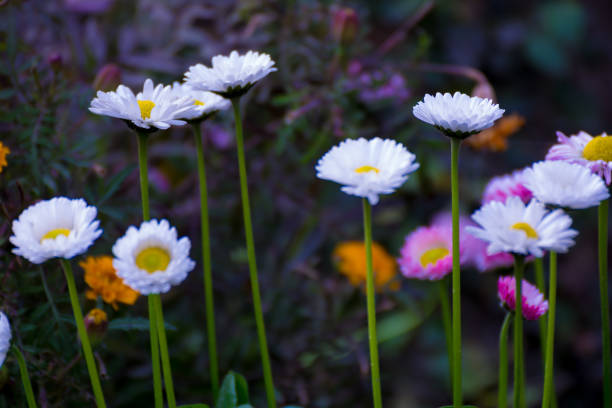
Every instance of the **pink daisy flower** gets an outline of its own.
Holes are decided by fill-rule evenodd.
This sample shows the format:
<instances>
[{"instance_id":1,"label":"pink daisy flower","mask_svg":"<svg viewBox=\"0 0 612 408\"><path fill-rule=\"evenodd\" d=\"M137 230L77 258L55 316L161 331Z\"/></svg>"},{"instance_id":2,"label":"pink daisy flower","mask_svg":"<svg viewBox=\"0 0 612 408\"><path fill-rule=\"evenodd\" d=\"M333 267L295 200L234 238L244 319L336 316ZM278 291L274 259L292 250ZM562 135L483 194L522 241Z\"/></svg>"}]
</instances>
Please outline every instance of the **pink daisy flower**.
<instances>
[{"instance_id":1,"label":"pink daisy flower","mask_svg":"<svg viewBox=\"0 0 612 408\"><path fill-rule=\"evenodd\" d=\"M521 288L522 302L522 313L525 319L530 320L538 320L548 309L548 301L544 300L543 294L534 285L523 279ZM498 295L503 305L511 310L515 310L516 302L515 288L516 282L514 276L501 276L498 281Z\"/></svg>"},{"instance_id":2,"label":"pink daisy flower","mask_svg":"<svg viewBox=\"0 0 612 408\"><path fill-rule=\"evenodd\" d=\"M546 156L546 160L561 160L579 164L589 168L594 173L605 179L606 185L610 185L612 181L612 137L609 137L605 132L598 136L593 136L581 130L577 135L566 136L563 132L557 131L557 139L559 143L551 147Z\"/></svg>"},{"instance_id":3,"label":"pink daisy flower","mask_svg":"<svg viewBox=\"0 0 612 408\"><path fill-rule=\"evenodd\" d=\"M489 182L485 188L482 202L485 204L491 201L499 201L504 203L510 196L518 196L524 203L528 203L533 196L531 191L525 187L523 172L523 170L517 170L510 174L493 177Z\"/></svg>"}]
</instances>

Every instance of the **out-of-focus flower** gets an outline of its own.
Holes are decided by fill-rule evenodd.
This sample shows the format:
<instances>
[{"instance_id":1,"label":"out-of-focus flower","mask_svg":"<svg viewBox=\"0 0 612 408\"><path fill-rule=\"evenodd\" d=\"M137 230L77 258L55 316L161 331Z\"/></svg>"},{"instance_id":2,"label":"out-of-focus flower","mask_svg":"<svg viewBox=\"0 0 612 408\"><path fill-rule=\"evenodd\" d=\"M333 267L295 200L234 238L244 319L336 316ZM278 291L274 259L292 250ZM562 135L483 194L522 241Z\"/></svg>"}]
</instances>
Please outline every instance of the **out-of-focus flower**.
<instances>
[{"instance_id":1,"label":"out-of-focus flower","mask_svg":"<svg viewBox=\"0 0 612 408\"><path fill-rule=\"evenodd\" d=\"M574 244L573 238L579 233L571 228L572 219L561 210L548 211L543 204L534 199L527 205L517 196L509 198L505 203L492 201L482 207L473 214L472 218L480 227L467 226L466 230L478 238L489 243L487 251L489 255L501 252L511 252L515 254L543 256L543 250L549 250L562 253L567 252L568 248Z\"/></svg>"},{"instance_id":2,"label":"out-of-focus flower","mask_svg":"<svg viewBox=\"0 0 612 408\"><path fill-rule=\"evenodd\" d=\"M403 76L399 73L383 69L378 69L371 72L366 72L362 70L362 65L357 61L351 61L348 68L348 77L346 83L346 89L358 92L358 96L362 101L367 103L385 100L392 100L398 102L402 102L406 100L410 97L410 91Z\"/></svg>"},{"instance_id":3,"label":"out-of-focus flower","mask_svg":"<svg viewBox=\"0 0 612 408\"><path fill-rule=\"evenodd\" d=\"M473 97L478 97L484 99L489 99L492 101L496 101L495 92L492 86L489 82L485 80L480 80L477 84L473 89L471 95Z\"/></svg>"},{"instance_id":4,"label":"out-of-focus flower","mask_svg":"<svg viewBox=\"0 0 612 408\"><path fill-rule=\"evenodd\" d=\"M518 131L524 125L525 121L523 117L517 114L511 114L500 119L491 127L469 137L466 140L467 145L477 150L487 150L495 152L501 152L506 150L508 146L507 140L510 136Z\"/></svg>"},{"instance_id":5,"label":"out-of-focus flower","mask_svg":"<svg viewBox=\"0 0 612 408\"><path fill-rule=\"evenodd\" d=\"M114 90L121 84L121 79L122 75L120 67L117 64L110 63L103 66L97 73L92 85L95 91L102 91L106 92Z\"/></svg>"},{"instance_id":6,"label":"out-of-focus flower","mask_svg":"<svg viewBox=\"0 0 612 408\"><path fill-rule=\"evenodd\" d=\"M351 284L358 287L366 283L366 255L364 242L360 241L346 241L337 245L333 252L333 259L339 271L348 278ZM397 274L397 265L394 258L379 244L374 242L372 245L372 257L374 277L376 289L380 292L383 288L388 287L393 290L399 289L399 282L394 280Z\"/></svg>"},{"instance_id":7,"label":"out-of-focus flower","mask_svg":"<svg viewBox=\"0 0 612 408\"><path fill-rule=\"evenodd\" d=\"M537 320L548 311L548 301L544 300L542 293L534 285L523 279L521 284L522 310L523 317L528 320ZM501 276L498 281L498 294L503 306L514 312L516 305L516 279L512 276Z\"/></svg>"},{"instance_id":8,"label":"out-of-focus flower","mask_svg":"<svg viewBox=\"0 0 612 408\"><path fill-rule=\"evenodd\" d=\"M607 185L612 184L612 138L604 132L598 136L593 136L581 130L577 135L572 135L568 137L561 132L557 132L557 138L559 143L551 147L546 156L546 160L560 160L567 161L587 167L593 172L604 178Z\"/></svg>"},{"instance_id":9,"label":"out-of-focus flower","mask_svg":"<svg viewBox=\"0 0 612 408\"><path fill-rule=\"evenodd\" d=\"M524 170L517 170L510 174L493 177L486 186L484 190L482 202L484 204L494 201L498 201L503 203L510 197L518 197L525 203L529 202L533 196L532 192L525 186Z\"/></svg>"},{"instance_id":10,"label":"out-of-focus flower","mask_svg":"<svg viewBox=\"0 0 612 408\"><path fill-rule=\"evenodd\" d=\"M153 128L166 129L173 125L183 125L187 123L179 118L189 115L191 111L197 111L197 106L190 97L176 98L172 96L172 87L159 84L155 87L151 79L147 79L144 83L143 91L135 95L127 86L119 85L116 91L106 92L98 91L96 97L91 102L89 110L93 113L123 119L136 126L141 130Z\"/></svg>"},{"instance_id":11,"label":"out-of-focus flower","mask_svg":"<svg viewBox=\"0 0 612 408\"><path fill-rule=\"evenodd\" d=\"M78 13L87 14L100 14L106 12L113 4L114 0L64 0L64 5L67 10Z\"/></svg>"},{"instance_id":12,"label":"out-of-focus flower","mask_svg":"<svg viewBox=\"0 0 612 408\"><path fill-rule=\"evenodd\" d=\"M202 91L208 91L216 93L226 98L239 97L245 93L258 81L266 76L270 73L276 71L275 63L268 54L256 52L252 50L243 55L234 50L229 56L221 55L214 56L212 59L212 67L208 67L202 64L198 64L191 66L185 74L185 82L194 89Z\"/></svg>"},{"instance_id":13,"label":"out-of-focus flower","mask_svg":"<svg viewBox=\"0 0 612 408\"><path fill-rule=\"evenodd\" d=\"M503 116L504 110L499 108L499 104L493 104L492 100L473 97L457 92L452 95L449 93L442 94L438 92L435 96L426 94L423 100L413 107L413 114L420 120L432 125L450 137L465 138L492 126L496 120Z\"/></svg>"},{"instance_id":14,"label":"out-of-focus flower","mask_svg":"<svg viewBox=\"0 0 612 408\"><path fill-rule=\"evenodd\" d=\"M102 230L98 228L100 222L96 220L97 208L88 205L83 199L71 199L64 197L56 197L52 199L41 201L29 207L21 213L18 219L13 221L12 227L13 233L9 240L15 247L12 252L24 257L33 263L39 264L51 258L57 257L69 259L86 251L101 234Z\"/></svg>"},{"instance_id":15,"label":"out-of-focus flower","mask_svg":"<svg viewBox=\"0 0 612 408\"><path fill-rule=\"evenodd\" d=\"M187 237L177 238L177 231L165 220L150 220L142 223L139 229L133 226L129 227L125 235L117 240L112 250L115 257L113 264L119 277L123 279L125 284L144 295L163 293L169 291L171 287L180 284L195 266L195 262L188 257L191 246L190 241Z\"/></svg>"},{"instance_id":16,"label":"out-of-focus flower","mask_svg":"<svg viewBox=\"0 0 612 408\"><path fill-rule=\"evenodd\" d=\"M332 12L332 17L331 30L334 40L341 44L345 45L353 42L356 37L359 24L359 19L355 10L348 7L339 7Z\"/></svg>"},{"instance_id":17,"label":"out-of-focus flower","mask_svg":"<svg viewBox=\"0 0 612 408\"><path fill-rule=\"evenodd\" d=\"M574 209L583 209L599 205L600 201L608 199L610 195L607 187L602 178L592 172L587 168L578 164L562 161L542 161L534 164L523 172L523 176L526 187L533 192L534 197L544 203Z\"/></svg>"},{"instance_id":18,"label":"out-of-focus flower","mask_svg":"<svg viewBox=\"0 0 612 408\"><path fill-rule=\"evenodd\" d=\"M6 358L6 356L10 347L10 343L12 335L11 332L10 324L6 315L2 312L0 312L0 366L1 368Z\"/></svg>"},{"instance_id":19,"label":"out-of-focus flower","mask_svg":"<svg viewBox=\"0 0 612 408\"><path fill-rule=\"evenodd\" d=\"M348 139L335 146L322 157L316 165L317 177L343 184L342 191L348 194L368 198L372 206L378 203L380 194L391 194L406 181L409 174L415 171L420 166L415 161L415 155L409 151L401 144L392 140L376 138L369 140L361 138L356 140Z\"/></svg>"},{"instance_id":20,"label":"out-of-focus flower","mask_svg":"<svg viewBox=\"0 0 612 408\"><path fill-rule=\"evenodd\" d=\"M128 286L124 284L123 280L117 276L116 270L113 266L113 257L105 255L101 256L89 256L78 264L85 270L84 279L90 289L85 292L88 299L95 300L99 295L103 301L109 304L116 310L118 309L117 302L129 305L133 305L137 300L139 293Z\"/></svg>"},{"instance_id":21,"label":"out-of-focus flower","mask_svg":"<svg viewBox=\"0 0 612 408\"><path fill-rule=\"evenodd\" d=\"M84 318L84 323L91 342L92 346L96 347L95 346L100 343L106 332L108 327L108 318L107 314L102 309L95 308L90 310Z\"/></svg>"},{"instance_id":22,"label":"out-of-focus flower","mask_svg":"<svg viewBox=\"0 0 612 408\"><path fill-rule=\"evenodd\" d=\"M174 82L172 86L172 95L176 98L180 98L187 97L191 98L193 102L196 106L196 110L189 111L180 119L195 120L200 119L219 111L227 109L230 105L230 101L215 93L206 91L199 91L195 90L185 83Z\"/></svg>"},{"instance_id":23,"label":"out-of-focus flower","mask_svg":"<svg viewBox=\"0 0 612 408\"><path fill-rule=\"evenodd\" d=\"M10 154L10 149L1 142L0 143L0 173L2 173L3 168L7 166L8 164L7 159L6 161L6 156Z\"/></svg>"},{"instance_id":24,"label":"out-of-focus flower","mask_svg":"<svg viewBox=\"0 0 612 408\"><path fill-rule=\"evenodd\" d=\"M55 72L59 71L62 67L63 63L63 58L61 53L57 52L53 52L47 56L47 62Z\"/></svg>"}]
</instances>

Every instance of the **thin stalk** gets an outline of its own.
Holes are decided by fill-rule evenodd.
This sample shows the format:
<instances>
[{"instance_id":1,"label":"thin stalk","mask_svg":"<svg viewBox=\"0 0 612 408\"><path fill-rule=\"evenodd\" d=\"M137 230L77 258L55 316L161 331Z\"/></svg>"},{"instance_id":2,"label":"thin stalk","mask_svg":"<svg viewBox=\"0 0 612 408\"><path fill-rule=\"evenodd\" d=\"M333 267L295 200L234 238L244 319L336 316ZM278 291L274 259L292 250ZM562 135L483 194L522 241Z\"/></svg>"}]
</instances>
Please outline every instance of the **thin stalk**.
<instances>
[{"instance_id":1,"label":"thin stalk","mask_svg":"<svg viewBox=\"0 0 612 408\"><path fill-rule=\"evenodd\" d=\"M459 243L460 236L459 229L459 196L458 163L459 151L461 140L451 136L451 190L452 212L452 257L453 261L452 276L452 329L453 373L452 377L453 383L453 403L454 407L463 407L462 381L462 362L461 339L461 300L460 277L460 266Z\"/></svg>"},{"instance_id":2,"label":"thin stalk","mask_svg":"<svg viewBox=\"0 0 612 408\"><path fill-rule=\"evenodd\" d=\"M549 302L547 329L546 339L545 364L545 372L543 393L542 408L550 408L553 397L554 389L554 342L555 324L556 302L557 276L557 256L556 252L551 251L549 255L550 264L549 293L548 304Z\"/></svg>"},{"instance_id":3,"label":"thin stalk","mask_svg":"<svg viewBox=\"0 0 612 408\"><path fill-rule=\"evenodd\" d=\"M159 358L159 353L158 334L156 326L157 319L154 302L150 295L148 298L149 326L151 350L151 355L153 378L155 408L163 408L163 397L161 381L161 370ZM139 169L142 212L144 221L149 221L150 215L148 181L147 150L147 134L140 132L138 135L138 149Z\"/></svg>"},{"instance_id":4,"label":"thin stalk","mask_svg":"<svg viewBox=\"0 0 612 408\"><path fill-rule=\"evenodd\" d=\"M535 258L534 263L534 271L536 287L540 290L541 294L546 292L546 283L545 285L543 258L541 257L539 258ZM542 319L538 319L539 329L539 333L541 346L543 365L545 360L546 333L546 319L540 318Z\"/></svg>"},{"instance_id":5,"label":"thin stalk","mask_svg":"<svg viewBox=\"0 0 612 408\"><path fill-rule=\"evenodd\" d=\"M371 206L367 198L363 198L363 209L364 237L366 252L366 281L367 303L368 328L371 374L374 408L382 408L382 400L379 363L377 334L376 327L376 317L375 294L372 254L372 235Z\"/></svg>"},{"instance_id":6,"label":"thin stalk","mask_svg":"<svg viewBox=\"0 0 612 408\"><path fill-rule=\"evenodd\" d=\"M498 408L506 408L508 396L507 392L508 376L508 344L509 330L512 320L512 313L508 312L506 315L501 328L499 340L499 373L498 396Z\"/></svg>"},{"instance_id":7,"label":"thin stalk","mask_svg":"<svg viewBox=\"0 0 612 408\"><path fill-rule=\"evenodd\" d=\"M602 325L603 370L603 391L604 401L603 408L612 408L612 386L611 361L610 321L608 291L608 259L607 255L608 239L608 222L609 200L605 200L600 203L598 211L598 244L599 266L599 275L600 297Z\"/></svg>"},{"instance_id":8,"label":"thin stalk","mask_svg":"<svg viewBox=\"0 0 612 408\"><path fill-rule=\"evenodd\" d=\"M524 387L523 381L524 377L523 337L523 326L522 303L522 284L524 269L524 257L519 255L515 255L515 265L514 269L515 283L515 311L514 334L514 408L525 408Z\"/></svg>"},{"instance_id":9,"label":"thin stalk","mask_svg":"<svg viewBox=\"0 0 612 408\"><path fill-rule=\"evenodd\" d=\"M445 278L438 281L438 284L442 317L447 353L449 372L449 381L452 385L452 376L453 372L452 365L453 361L452 356L452 337L451 314L447 279Z\"/></svg>"},{"instance_id":10,"label":"thin stalk","mask_svg":"<svg viewBox=\"0 0 612 408\"><path fill-rule=\"evenodd\" d=\"M71 303L79 337L82 345L84 355L96 402L98 408L105 408L106 406L99 377L88 334L87 334L83 319L82 311L79 303L78 294L71 265L69 261L65 259L60 259L66 278Z\"/></svg>"},{"instance_id":11,"label":"thin stalk","mask_svg":"<svg viewBox=\"0 0 612 408\"><path fill-rule=\"evenodd\" d=\"M34 395L26 363L24 356L21 352L16 346L12 346L12 349L17 359L20 371L23 386L26 397L28 408L37 408L37 406Z\"/></svg>"},{"instance_id":12,"label":"thin stalk","mask_svg":"<svg viewBox=\"0 0 612 408\"><path fill-rule=\"evenodd\" d=\"M169 408L175 408L177 407L173 383L171 367L168 350L165 329L165 328L161 298L159 294L152 294L148 297L153 299L155 309L157 330L158 333L159 345L162 363L164 381L167 399Z\"/></svg>"},{"instance_id":13,"label":"thin stalk","mask_svg":"<svg viewBox=\"0 0 612 408\"><path fill-rule=\"evenodd\" d=\"M237 153L238 158L241 194L247 252L255 318L260 349L267 401L269 408L276 408L276 404L275 393L264 323L258 277L254 241L252 227L245 157L241 114L240 113L239 98L235 98L231 100L233 107L235 121Z\"/></svg>"},{"instance_id":14,"label":"thin stalk","mask_svg":"<svg viewBox=\"0 0 612 408\"><path fill-rule=\"evenodd\" d=\"M205 299L206 322L210 368L210 373L213 396L213 400L216 401L218 396L219 382L217 348L215 322L212 273L211 262L210 235L207 193L207 187L204 156L201 133L200 123L194 123L192 126L196 145L200 195L201 240L202 244L203 264L203 275Z\"/></svg>"}]
</instances>

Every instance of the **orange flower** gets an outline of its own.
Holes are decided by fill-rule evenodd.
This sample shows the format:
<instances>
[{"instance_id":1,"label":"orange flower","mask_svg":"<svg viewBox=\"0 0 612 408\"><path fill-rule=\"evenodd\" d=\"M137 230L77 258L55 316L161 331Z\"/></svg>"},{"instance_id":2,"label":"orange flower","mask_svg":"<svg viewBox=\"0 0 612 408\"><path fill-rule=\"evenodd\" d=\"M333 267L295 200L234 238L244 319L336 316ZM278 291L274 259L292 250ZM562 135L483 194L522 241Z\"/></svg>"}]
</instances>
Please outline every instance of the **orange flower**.
<instances>
[{"instance_id":1,"label":"orange flower","mask_svg":"<svg viewBox=\"0 0 612 408\"><path fill-rule=\"evenodd\" d=\"M333 259L340 272L348 277L349 281L356 286L360 286L366 283L366 261L365 246L362 241L346 241L337 245L333 253ZM399 290L399 282L393 280L397 274L397 265L395 260L382 246L377 243L373 243L372 248L372 256L375 285L378 292L387 286L393 290Z\"/></svg>"},{"instance_id":2,"label":"orange flower","mask_svg":"<svg viewBox=\"0 0 612 408\"><path fill-rule=\"evenodd\" d=\"M109 304L117 311L117 302L132 305L137 301L139 293L124 284L122 279L116 275L116 271L112 264L112 257L104 255L95 257L91 256L87 257L85 261L78 263L85 270L85 281L91 289L86 291L86 298L94 300L100 295L104 301Z\"/></svg>"},{"instance_id":3,"label":"orange flower","mask_svg":"<svg viewBox=\"0 0 612 408\"><path fill-rule=\"evenodd\" d=\"M3 168L7 166L7 162L6 157L10 153L10 149L1 142L0 143L0 173L2 172Z\"/></svg>"},{"instance_id":4,"label":"orange flower","mask_svg":"<svg viewBox=\"0 0 612 408\"><path fill-rule=\"evenodd\" d=\"M479 150L488 150L494 152L501 152L507 150L507 140L510 136L518 131L525 124L525 119L521 116L517 114L512 114L503 117L497 121L495 125L485 130L466 139L467 144L474 149Z\"/></svg>"}]
</instances>

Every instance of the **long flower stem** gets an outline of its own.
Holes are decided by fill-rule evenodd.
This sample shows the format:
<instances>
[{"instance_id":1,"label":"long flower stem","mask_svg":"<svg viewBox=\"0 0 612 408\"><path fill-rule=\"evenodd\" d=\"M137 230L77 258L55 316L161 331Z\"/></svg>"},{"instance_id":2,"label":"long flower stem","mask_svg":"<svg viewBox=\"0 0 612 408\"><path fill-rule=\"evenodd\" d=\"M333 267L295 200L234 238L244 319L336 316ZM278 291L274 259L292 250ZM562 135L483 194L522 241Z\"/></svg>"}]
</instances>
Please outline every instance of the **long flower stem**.
<instances>
[{"instance_id":1,"label":"long flower stem","mask_svg":"<svg viewBox=\"0 0 612 408\"><path fill-rule=\"evenodd\" d=\"M106 406L98 373L89 338L84 324L82 311L79 303L78 294L71 265L69 261L65 259L60 259L66 278L71 303L79 337L81 342L96 402L98 408L105 408Z\"/></svg>"},{"instance_id":2,"label":"long flower stem","mask_svg":"<svg viewBox=\"0 0 612 408\"><path fill-rule=\"evenodd\" d=\"M514 334L514 408L525 408L524 387L523 381L524 377L523 337L523 326L522 303L522 284L524 269L524 257L519 255L515 255L515 266L514 270L515 282L515 311Z\"/></svg>"},{"instance_id":3,"label":"long flower stem","mask_svg":"<svg viewBox=\"0 0 612 408\"><path fill-rule=\"evenodd\" d=\"M200 123L194 123L192 126L196 145L200 195L201 240L202 244L203 264L203 274L205 298L205 305L208 345L210 365L210 373L212 389L214 401L217 401L219 383L217 348L215 322L212 273L211 264L210 233L208 208L207 189L204 154L203 150Z\"/></svg>"},{"instance_id":4,"label":"long flower stem","mask_svg":"<svg viewBox=\"0 0 612 408\"><path fill-rule=\"evenodd\" d=\"M451 314L449 299L448 286L447 279L445 278L438 281L439 294L443 325L445 336L449 369L449 380L452 385L452 377L453 371L452 366L453 362L452 355L452 337Z\"/></svg>"},{"instance_id":5,"label":"long flower stem","mask_svg":"<svg viewBox=\"0 0 612 408\"><path fill-rule=\"evenodd\" d=\"M239 170L242 204L246 242L254 310L262 364L268 407L275 408L276 404L275 393L264 323L258 277L254 241L252 227L245 157L241 114L240 113L239 98L233 98L232 102L235 120L237 153L238 157Z\"/></svg>"},{"instance_id":6,"label":"long flower stem","mask_svg":"<svg viewBox=\"0 0 612 408\"><path fill-rule=\"evenodd\" d=\"M152 294L148 296L153 299L155 309L157 330L158 334L160 352L161 356L164 380L167 399L169 408L175 408L177 407L174 389L170 362L167 344L162 305L160 294Z\"/></svg>"},{"instance_id":7,"label":"long flower stem","mask_svg":"<svg viewBox=\"0 0 612 408\"><path fill-rule=\"evenodd\" d=\"M598 211L598 239L599 271L600 301L601 307L602 329L603 367L603 391L604 401L603 408L612 408L612 390L611 357L610 324L608 292L608 260L607 256L608 238L608 222L609 200L605 200L600 203Z\"/></svg>"},{"instance_id":8,"label":"long flower stem","mask_svg":"<svg viewBox=\"0 0 612 408\"><path fill-rule=\"evenodd\" d=\"M546 286L545 282L544 273L543 257L539 257L534 259L535 279L536 286L542 294L546 292ZM539 332L542 354L543 366L545 359L546 335L546 319L538 319L539 328Z\"/></svg>"},{"instance_id":9,"label":"long flower stem","mask_svg":"<svg viewBox=\"0 0 612 408\"><path fill-rule=\"evenodd\" d=\"M16 346L12 346L12 349L17 359L20 371L23 386L26 397L28 408L37 408L37 406L34 395L25 359L21 352Z\"/></svg>"},{"instance_id":10,"label":"long flower stem","mask_svg":"<svg viewBox=\"0 0 612 408\"><path fill-rule=\"evenodd\" d=\"M451 191L452 213L452 258L453 262L452 275L452 329L453 373L452 377L453 385L453 404L455 408L459 408L463 406L462 380L462 362L461 339L461 302L459 241L460 237L459 226L459 196L458 163L459 151L461 140L451 136Z\"/></svg>"},{"instance_id":11,"label":"long flower stem","mask_svg":"<svg viewBox=\"0 0 612 408\"><path fill-rule=\"evenodd\" d=\"M372 254L372 233L371 206L367 198L363 198L363 207L364 237L366 252L366 281L367 303L368 328L371 374L374 408L382 408L382 400L379 363L377 334L376 327L376 317L375 294Z\"/></svg>"},{"instance_id":12,"label":"long flower stem","mask_svg":"<svg viewBox=\"0 0 612 408\"><path fill-rule=\"evenodd\" d=\"M507 394L508 374L508 345L509 329L512 319L512 313L508 311L501 328L499 340L499 373L498 396L498 408L506 408L508 396Z\"/></svg>"},{"instance_id":13,"label":"long flower stem","mask_svg":"<svg viewBox=\"0 0 612 408\"><path fill-rule=\"evenodd\" d=\"M549 301L545 356L545 372L543 393L542 408L550 408L554 390L554 340L555 324L556 302L557 274L557 256L556 252L551 251L549 255L550 265L549 292L548 303Z\"/></svg>"},{"instance_id":14,"label":"long flower stem","mask_svg":"<svg viewBox=\"0 0 612 408\"><path fill-rule=\"evenodd\" d=\"M163 408L163 397L161 381L161 370L159 358L159 354L158 333L156 325L157 317L155 311L155 304L152 297L148 295L148 301L150 342L151 346L151 355L153 378L155 408ZM140 132L138 135L138 149L139 169L142 212L144 221L148 221L150 217L148 182L147 149L147 139L148 137L146 133Z\"/></svg>"}]
</instances>

